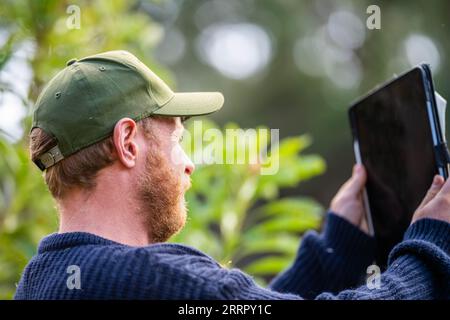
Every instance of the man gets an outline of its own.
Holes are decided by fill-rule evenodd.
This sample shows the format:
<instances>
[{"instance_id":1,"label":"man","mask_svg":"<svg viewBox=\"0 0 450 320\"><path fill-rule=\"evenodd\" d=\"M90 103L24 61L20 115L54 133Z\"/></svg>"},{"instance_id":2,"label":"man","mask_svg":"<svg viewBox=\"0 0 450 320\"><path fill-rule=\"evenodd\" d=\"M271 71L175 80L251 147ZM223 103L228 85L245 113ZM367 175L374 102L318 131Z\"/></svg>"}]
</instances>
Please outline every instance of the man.
<instances>
[{"instance_id":1,"label":"man","mask_svg":"<svg viewBox=\"0 0 450 320\"><path fill-rule=\"evenodd\" d=\"M134 56L124 51L113 51L71 61L49 84L40 95L34 113L30 145L32 159L44 172L45 180L57 203L60 219L59 232L48 236L40 242L37 255L27 264L17 289L15 299L299 299L303 298L334 299L449 299L450 267L450 183L437 176L428 193L414 215L413 221L402 242L393 249L387 271L382 275L380 289L370 290L362 281L367 267L372 263L374 244L373 239L360 229L363 213L361 194L366 178L363 166L355 166L352 176L342 187L332 201L323 233L319 235L313 232L306 234L292 265L272 281L267 289L256 285L251 277L236 269L225 269L208 256L193 248L164 242L183 227L186 217L184 194L189 187L194 167L179 145L184 118L213 112L221 108L224 99L220 93L173 93L162 81Z\"/></svg>"}]
</instances>

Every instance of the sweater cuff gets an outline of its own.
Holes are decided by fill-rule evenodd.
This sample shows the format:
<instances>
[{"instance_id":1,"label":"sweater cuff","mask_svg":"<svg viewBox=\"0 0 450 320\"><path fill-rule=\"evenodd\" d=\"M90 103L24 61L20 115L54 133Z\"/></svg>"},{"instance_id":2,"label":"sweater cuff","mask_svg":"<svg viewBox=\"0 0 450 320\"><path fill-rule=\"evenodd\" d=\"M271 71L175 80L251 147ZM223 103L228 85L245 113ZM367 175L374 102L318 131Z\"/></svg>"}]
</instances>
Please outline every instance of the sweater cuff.
<instances>
[{"instance_id":1,"label":"sweater cuff","mask_svg":"<svg viewBox=\"0 0 450 320\"><path fill-rule=\"evenodd\" d=\"M422 218L411 225L407 230L404 236L404 240L420 240L430 242L437 246L446 253L450 256L450 223L443 221L435 219L426 218Z\"/></svg>"},{"instance_id":2,"label":"sweater cuff","mask_svg":"<svg viewBox=\"0 0 450 320\"><path fill-rule=\"evenodd\" d=\"M388 264L389 268L401 268L406 269L407 266L401 263L402 259L409 259L413 258L418 263L432 274L436 284L442 286L443 296L449 297L447 282L450 277L450 259L449 255L450 243L449 239L450 233L450 224L443 221L428 218L424 218L417 221L410 226L404 236L404 240L400 243L396 245L389 255Z\"/></svg>"},{"instance_id":3,"label":"sweater cuff","mask_svg":"<svg viewBox=\"0 0 450 320\"><path fill-rule=\"evenodd\" d=\"M325 245L333 250L342 258L346 260L356 261L360 261L363 265L367 265L373 262L375 249L375 238L370 236L345 219L337 215L333 211L328 211L325 227L321 235L324 241Z\"/></svg>"}]
</instances>

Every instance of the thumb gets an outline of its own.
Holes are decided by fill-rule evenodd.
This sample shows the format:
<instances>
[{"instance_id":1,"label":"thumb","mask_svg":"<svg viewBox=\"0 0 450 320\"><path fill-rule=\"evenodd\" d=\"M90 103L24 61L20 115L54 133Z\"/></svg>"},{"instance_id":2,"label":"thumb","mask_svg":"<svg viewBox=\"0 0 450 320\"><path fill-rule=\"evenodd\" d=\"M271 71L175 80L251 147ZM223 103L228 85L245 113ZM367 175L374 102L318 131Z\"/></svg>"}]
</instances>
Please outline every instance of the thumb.
<instances>
[{"instance_id":1,"label":"thumb","mask_svg":"<svg viewBox=\"0 0 450 320\"><path fill-rule=\"evenodd\" d=\"M444 179L440 176L435 174L432 184L427 192L427 193L418 208L418 209L422 208L432 200L442 188L444 181Z\"/></svg>"},{"instance_id":2,"label":"thumb","mask_svg":"<svg viewBox=\"0 0 450 320\"><path fill-rule=\"evenodd\" d=\"M363 188L365 184L367 179L367 175L363 165L359 164L355 164L353 168L353 171L351 179L350 179L347 187L349 192L356 194L360 192Z\"/></svg>"}]
</instances>

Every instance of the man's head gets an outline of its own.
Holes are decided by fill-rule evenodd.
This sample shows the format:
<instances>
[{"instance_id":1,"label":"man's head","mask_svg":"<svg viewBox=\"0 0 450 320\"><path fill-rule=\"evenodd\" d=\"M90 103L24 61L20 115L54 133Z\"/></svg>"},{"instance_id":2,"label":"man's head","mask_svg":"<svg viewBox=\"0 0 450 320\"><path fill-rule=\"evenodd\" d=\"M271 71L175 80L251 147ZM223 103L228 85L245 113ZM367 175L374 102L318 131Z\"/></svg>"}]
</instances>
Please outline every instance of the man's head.
<instances>
[{"instance_id":1,"label":"man's head","mask_svg":"<svg viewBox=\"0 0 450 320\"><path fill-rule=\"evenodd\" d=\"M59 203L75 199L74 194L98 194L98 190L120 190L113 197L126 196L132 200L137 218L148 226L149 236L153 242L165 241L183 226L186 218L184 194L189 187L194 166L179 145L183 129L182 120L187 117L215 112L223 105L223 96L219 93L173 93L163 82L135 57L125 52L108 52L72 62L52 80L40 96L33 116L33 127L30 134L30 146L31 158L44 172L45 180L52 194Z\"/></svg>"}]
</instances>

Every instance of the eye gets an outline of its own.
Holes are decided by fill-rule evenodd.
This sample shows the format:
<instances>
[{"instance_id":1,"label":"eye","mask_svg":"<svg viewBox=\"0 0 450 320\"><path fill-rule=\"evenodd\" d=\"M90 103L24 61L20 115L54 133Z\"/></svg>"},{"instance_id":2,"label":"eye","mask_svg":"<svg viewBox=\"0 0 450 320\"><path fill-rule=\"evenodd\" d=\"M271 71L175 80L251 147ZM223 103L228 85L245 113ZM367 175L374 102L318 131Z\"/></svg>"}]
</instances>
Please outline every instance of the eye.
<instances>
[{"instance_id":1,"label":"eye","mask_svg":"<svg viewBox=\"0 0 450 320\"><path fill-rule=\"evenodd\" d=\"M181 135L179 139L179 142L182 142L184 138L184 135Z\"/></svg>"}]
</instances>

